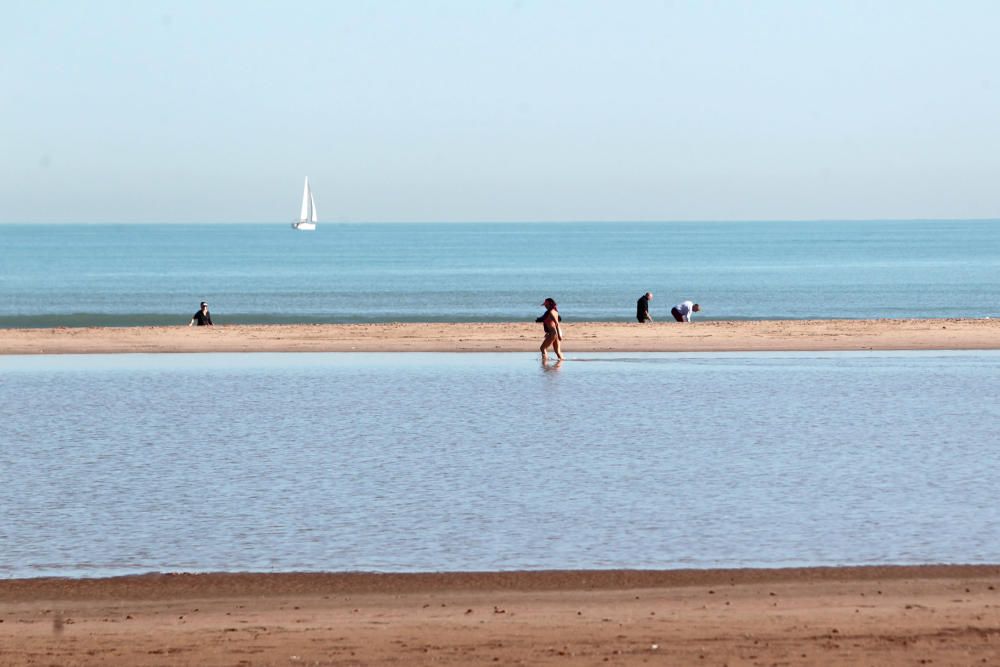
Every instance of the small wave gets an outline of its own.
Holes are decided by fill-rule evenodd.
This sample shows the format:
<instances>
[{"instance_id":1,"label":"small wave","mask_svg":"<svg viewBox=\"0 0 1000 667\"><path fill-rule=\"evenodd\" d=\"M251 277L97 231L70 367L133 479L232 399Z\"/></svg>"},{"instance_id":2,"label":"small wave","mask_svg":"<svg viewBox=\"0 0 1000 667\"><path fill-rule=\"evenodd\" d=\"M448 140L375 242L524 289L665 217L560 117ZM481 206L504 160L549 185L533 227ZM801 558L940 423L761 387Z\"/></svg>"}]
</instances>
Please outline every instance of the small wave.
<instances>
[{"instance_id":1,"label":"small wave","mask_svg":"<svg viewBox=\"0 0 1000 667\"><path fill-rule=\"evenodd\" d=\"M523 314L464 315L459 313L441 314L413 313L381 313L337 314L307 313L300 314L212 313L215 323L221 325L315 324L420 323L532 323L535 313ZM49 313L28 315L0 315L0 328L55 328L185 326L190 320L190 315L173 313ZM807 318L769 317L752 317L738 316L721 318L701 317L697 322L726 321L776 321L810 319L872 319L864 317L850 317L842 315L811 315ZM633 318L610 318L583 314L573 319L577 322L633 322ZM893 316L879 315L890 319L906 319L915 315L901 314ZM939 319L952 316L938 314ZM574 321L567 318L566 322L571 325Z\"/></svg>"}]
</instances>

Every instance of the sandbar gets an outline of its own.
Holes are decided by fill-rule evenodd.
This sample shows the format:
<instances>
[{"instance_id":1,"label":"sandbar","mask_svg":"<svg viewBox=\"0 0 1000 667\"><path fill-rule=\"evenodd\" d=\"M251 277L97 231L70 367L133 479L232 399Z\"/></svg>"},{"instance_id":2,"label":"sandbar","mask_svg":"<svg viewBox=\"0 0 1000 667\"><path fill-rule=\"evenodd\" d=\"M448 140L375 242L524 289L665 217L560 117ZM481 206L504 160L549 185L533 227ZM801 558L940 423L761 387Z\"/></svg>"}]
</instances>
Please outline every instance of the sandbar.
<instances>
[{"instance_id":1,"label":"sandbar","mask_svg":"<svg viewBox=\"0 0 1000 667\"><path fill-rule=\"evenodd\" d=\"M0 329L0 354L178 353L231 352L535 352L542 336L539 324L517 323L411 323L258 325L59 328L37 329ZM1000 319L886 319L878 320L790 320L706 321L687 323L566 322L564 346L567 352L674 352L1000 349Z\"/></svg>"},{"instance_id":2,"label":"sandbar","mask_svg":"<svg viewBox=\"0 0 1000 667\"><path fill-rule=\"evenodd\" d=\"M147 665L378 665L390 664L671 665L951 665L1000 664L1000 566L933 565L915 566L669 571L577 571L399 574L159 574L101 579L33 579L0 581L0 664Z\"/></svg>"}]
</instances>

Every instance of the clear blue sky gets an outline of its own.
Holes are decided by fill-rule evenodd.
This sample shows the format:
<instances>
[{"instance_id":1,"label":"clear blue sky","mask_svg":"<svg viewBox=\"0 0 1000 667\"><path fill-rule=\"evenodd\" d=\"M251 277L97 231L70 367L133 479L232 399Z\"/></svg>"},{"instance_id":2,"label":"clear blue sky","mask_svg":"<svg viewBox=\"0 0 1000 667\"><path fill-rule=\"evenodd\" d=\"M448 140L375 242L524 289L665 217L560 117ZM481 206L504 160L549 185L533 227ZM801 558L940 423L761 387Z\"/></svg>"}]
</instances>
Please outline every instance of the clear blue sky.
<instances>
[{"instance_id":1,"label":"clear blue sky","mask_svg":"<svg viewBox=\"0 0 1000 667\"><path fill-rule=\"evenodd\" d=\"M984 1L591 1L416 1L262 2L246 1L105 2L5 1L0 32L0 222L286 222L297 216L303 176L312 181L321 221L681 220L1000 217L1000 2Z\"/></svg>"}]
</instances>

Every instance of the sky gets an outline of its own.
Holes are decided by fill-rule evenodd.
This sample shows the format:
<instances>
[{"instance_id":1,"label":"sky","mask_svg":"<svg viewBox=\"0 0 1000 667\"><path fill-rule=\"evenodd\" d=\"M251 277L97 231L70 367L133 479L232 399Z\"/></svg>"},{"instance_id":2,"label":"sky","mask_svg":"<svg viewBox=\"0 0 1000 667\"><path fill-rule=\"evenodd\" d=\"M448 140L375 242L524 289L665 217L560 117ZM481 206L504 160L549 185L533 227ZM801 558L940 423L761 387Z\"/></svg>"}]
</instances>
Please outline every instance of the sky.
<instances>
[{"instance_id":1,"label":"sky","mask_svg":"<svg viewBox=\"0 0 1000 667\"><path fill-rule=\"evenodd\" d=\"M5 0L0 25L0 222L261 222L289 222L298 215L303 177L310 177L321 222L745 220L967 218L1000 218L1000 3L987 0L780 1L410 0L311 2Z\"/></svg>"}]
</instances>

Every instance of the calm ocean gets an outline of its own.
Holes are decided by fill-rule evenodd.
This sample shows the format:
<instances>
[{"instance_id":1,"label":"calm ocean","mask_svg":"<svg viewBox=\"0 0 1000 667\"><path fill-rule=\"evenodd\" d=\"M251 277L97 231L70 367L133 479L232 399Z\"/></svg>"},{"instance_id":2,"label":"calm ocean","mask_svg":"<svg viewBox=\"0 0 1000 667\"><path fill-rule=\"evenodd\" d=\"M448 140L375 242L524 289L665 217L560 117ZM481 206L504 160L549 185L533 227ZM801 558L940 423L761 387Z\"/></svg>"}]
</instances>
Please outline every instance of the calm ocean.
<instances>
[{"instance_id":1,"label":"calm ocean","mask_svg":"<svg viewBox=\"0 0 1000 667\"><path fill-rule=\"evenodd\" d=\"M51 575L91 576L154 571L380 570L409 571L580 568L647 568L1000 562L1000 506L997 502L1000 351L952 352L580 354L558 366L541 367L534 354L269 354L0 356L0 578Z\"/></svg>"},{"instance_id":2,"label":"calm ocean","mask_svg":"<svg viewBox=\"0 0 1000 667\"><path fill-rule=\"evenodd\" d=\"M322 224L315 233L295 232L285 225L0 225L0 327L185 324L201 300L208 300L217 323L417 321L524 321L538 316L541 298L553 296L567 320L631 320L636 299L646 290L654 291L653 315L667 316L671 304L689 298L704 305L703 319L982 317L1000 316L1000 221L890 221L882 222L829 222L473 224Z\"/></svg>"}]
</instances>

